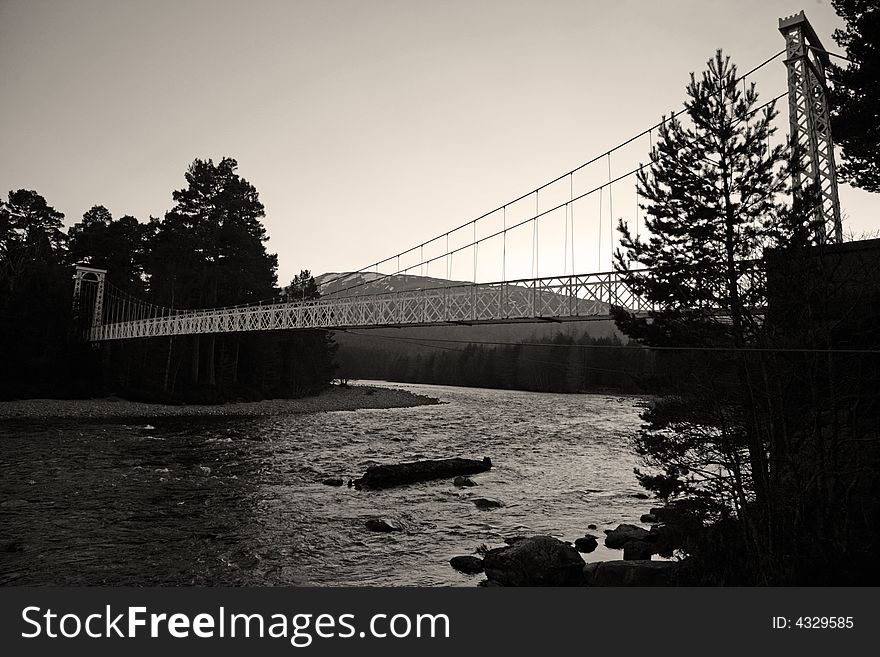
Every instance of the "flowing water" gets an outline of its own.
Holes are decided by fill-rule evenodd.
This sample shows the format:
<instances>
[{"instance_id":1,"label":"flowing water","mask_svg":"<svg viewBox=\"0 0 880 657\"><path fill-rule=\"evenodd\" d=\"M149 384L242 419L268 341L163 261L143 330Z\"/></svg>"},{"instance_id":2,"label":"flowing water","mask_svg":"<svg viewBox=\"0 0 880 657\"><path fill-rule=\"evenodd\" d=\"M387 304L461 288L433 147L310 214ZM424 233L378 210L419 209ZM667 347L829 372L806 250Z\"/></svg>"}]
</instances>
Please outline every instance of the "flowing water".
<instances>
[{"instance_id":1,"label":"flowing water","mask_svg":"<svg viewBox=\"0 0 880 657\"><path fill-rule=\"evenodd\" d=\"M639 424L640 399L600 395L564 395L420 385L397 386L446 401L436 406L250 418L163 418L135 424L106 423L0 427L0 584L73 584L378 585L474 585L480 578L456 573L447 562L453 555L472 554L481 544L495 547L513 535L548 534L567 541L584 535L590 522L602 529L637 520L651 502L634 497L640 490L631 471L638 465L630 438ZM473 476L479 487L457 488L447 479L377 492L321 485L323 477L359 477L370 464L453 456L493 459L491 471ZM376 516L398 523L404 531L387 534L368 532L363 523ZM480 510L470 501L478 496L502 501L502 508ZM620 552L600 547L586 560L620 559Z\"/></svg>"}]
</instances>

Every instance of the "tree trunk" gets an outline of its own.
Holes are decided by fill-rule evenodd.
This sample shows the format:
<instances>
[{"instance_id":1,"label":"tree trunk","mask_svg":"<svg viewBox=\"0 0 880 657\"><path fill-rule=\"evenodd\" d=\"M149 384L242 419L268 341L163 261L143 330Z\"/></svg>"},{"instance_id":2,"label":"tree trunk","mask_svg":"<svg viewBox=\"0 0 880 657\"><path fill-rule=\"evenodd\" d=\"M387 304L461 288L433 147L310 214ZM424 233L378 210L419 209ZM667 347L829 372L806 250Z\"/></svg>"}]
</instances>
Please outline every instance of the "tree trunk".
<instances>
[{"instance_id":1,"label":"tree trunk","mask_svg":"<svg viewBox=\"0 0 880 657\"><path fill-rule=\"evenodd\" d=\"M232 381L233 385L238 384L238 371L239 359L240 345L240 341L236 336L234 344L234 351L232 373Z\"/></svg>"},{"instance_id":2,"label":"tree trunk","mask_svg":"<svg viewBox=\"0 0 880 657\"><path fill-rule=\"evenodd\" d=\"M172 360L173 344L173 336L169 336L168 341L168 345L166 361L164 374L163 391L168 392L169 390L169 384L170 368Z\"/></svg>"},{"instance_id":3,"label":"tree trunk","mask_svg":"<svg viewBox=\"0 0 880 657\"><path fill-rule=\"evenodd\" d=\"M216 340L216 336L212 334L208 336L208 345L206 357L206 383L212 386L216 386L215 350Z\"/></svg>"},{"instance_id":4,"label":"tree trunk","mask_svg":"<svg viewBox=\"0 0 880 657\"><path fill-rule=\"evenodd\" d=\"M193 344L191 370L191 383L194 385L198 384L199 380L199 372L200 356L199 352L200 342L200 337L198 334L193 336Z\"/></svg>"},{"instance_id":5,"label":"tree trunk","mask_svg":"<svg viewBox=\"0 0 880 657\"><path fill-rule=\"evenodd\" d=\"M745 342L743 319L743 310L739 294L735 252L736 238L735 228L736 218L731 197L727 161L722 157L721 163L723 176L725 213L725 245L726 275L734 343L737 348L744 348ZM746 427L749 453L756 498L759 505L766 503L767 495L766 460L763 443L757 430L757 421ZM754 389L750 379L745 355L741 354L739 364L741 385L745 387L754 411L755 407Z\"/></svg>"}]
</instances>

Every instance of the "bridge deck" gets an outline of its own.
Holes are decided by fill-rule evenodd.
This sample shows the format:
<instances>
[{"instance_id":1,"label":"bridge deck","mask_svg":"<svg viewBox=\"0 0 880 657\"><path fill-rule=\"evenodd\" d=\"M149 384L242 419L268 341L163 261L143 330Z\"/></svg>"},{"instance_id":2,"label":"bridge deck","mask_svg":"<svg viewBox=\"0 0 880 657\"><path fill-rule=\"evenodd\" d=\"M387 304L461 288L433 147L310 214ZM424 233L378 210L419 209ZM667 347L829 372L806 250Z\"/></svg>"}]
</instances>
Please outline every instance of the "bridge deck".
<instances>
[{"instance_id":1,"label":"bridge deck","mask_svg":"<svg viewBox=\"0 0 880 657\"><path fill-rule=\"evenodd\" d=\"M614 272L496 283L455 285L435 288L342 297L328 296L312 301L254 305L239 307L201 310L161 310L157 315L126 321L98 324L89 330L88 340L98 341L179 335L293 329L336 329L390 326L420 326L454 324L507 323L530 321L556 321L609 318L611 304L638 312L650 310Z\"/></svg>"},{"instance_id":2,"label":"bridge deck","mask_svg":"<svg viewBox=\"0 0 880 657\"><path fill-rule=\"evenodd\" d=\"M107 321L117 313L106 303L99 315L103 321L95 323L88 331L87 340L99 341L195 334L301 329L333 329L419 326L609 319L612 305L643 316L654 308L635 292L618 272L599 273L492 283L456 284L444 287L347 296L328 296L309 301L251 305L227 308L192 310L154 309L152 314L125 321ZM741 292L763 290L764 271L759 261L742 261L739 282ZM700 277L701 285L712 284Z\"/></svg>"}]
</instances>

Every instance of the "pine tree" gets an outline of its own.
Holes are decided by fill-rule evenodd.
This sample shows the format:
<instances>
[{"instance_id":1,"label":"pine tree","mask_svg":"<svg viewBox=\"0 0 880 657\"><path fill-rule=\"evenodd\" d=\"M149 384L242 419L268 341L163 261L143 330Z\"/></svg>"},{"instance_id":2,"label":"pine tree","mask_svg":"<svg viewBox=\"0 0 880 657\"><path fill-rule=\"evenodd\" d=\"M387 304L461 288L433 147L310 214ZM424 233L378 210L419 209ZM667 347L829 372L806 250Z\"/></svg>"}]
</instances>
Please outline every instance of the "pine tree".
<instances>
[{"instance_id":1,"label":"pine tree","mask_svg":"<svg viewBox=\"0 0 880 657\"><path fill-rule=\"evenodd\" d=\"M224 158L216 166L212 160L195 159L186 172L187 187L172 193L176 204L160 224L153 250L152 274L154 291L164 297L170 295L171 277L177 282L176 299L179 305L212 306L234 305L272 296L276 283L277 256L266 251L266 232L261 220L266 213L254 186L238 175L236 159Z\"/></svg>"},{"instance_id":2,"label":"pine tree","mask_svg":"<svg viewBox=\"0 0 880 657\"><path fill-rule=\"evenodd\" d=\"M833 6L846 23L844 29L835 31L834 40L845 49L849 63L844 67L833 62L831 77L833 83L830 97L832 109L832 131L836 142L842 146L843 162L838 171L840 178L869 191L880 192L880 106L880 5L874 0L832 0Z\"/></svg>"},{"instance_id":3,"label":"pine tree","mask_svg":"<svg viewBox=\"0 0 880 657\"><path fill-rule=\"evenodd\" d=\"M144 224L128 214L115 221L105 206L97 205L84 213L82 221L72 226L68 232L69 245L68 262L72 264L85 263L107 270L107 280L120 289L132 295L143 298L145 294L145 271L147 250L154 224Z\"/></svg>"},{"instance_id":4,"label":"pine tree","mask_svg":"<svg viewBox=\"0 0 880 657\"><path fill-rule=\"evenodd\" d=\"M657 311L651 324L618 311L618 323L624 331L651 344L745 344L754 333L756 325L751 310L762 302L764 291L760 281L752 276L752 260L761 257L763 248L781 243L791 236L795 225L790 210L778 203L778 197L789 188L785 146L767 147L776 129L772 123L777 114L773 104L759 110L755 84L744 87L737 79L737 68L719 49L700 78L692 73L684 106L689 126L674 116L662 124L649 166L638 173L638 187L649 237L634 236L627 224L619 222L620 246L615 256L615 268ZM651 273L645 277L634 270L648 267Z\"/></svg>"},{"instance_id":5,"label":"pine tree","mask_svg":"<svg viewBox=\"0 0 880 657\"><path fill-rule=\"evenodd\" d=\"M70 276L63 266L66 248L66 237L61 228L64 215L55 209L35 190L9 191L6 202L0 201L0 358L2 362L0 380L0 396L39 395L58 394L63 376L67 334L70 320Z\"/></svg>"},{"instance_id":6,"label":"pine tree","mask_svg":"<svg viewBox=\"0 0 880 657\"><path fill-rule=\"evenodd\" d=\"M237 174L238 161L224 157L217 165L210 159L195 159L184 174L188 186L173 193L175 206L158 225L150 256L150 285L153 297L160 304L181 307L218 307L243 304L275 295L277 256L266 251L266 232L261 220L265 213L256 188ZM217 381L216 370L217 338L212 334L203 339L197 335L192 338L191 365L191 381L214 386ZM237 345L233 351L238 359L239 351ZM230 369L237 373L237 364Z\"/></svg>"},{"instance_id":7,"label":"pine tree","mask_svg":"<svg viewBox=\"0 0 880 657\"><path fill-rule=\"evenodd\" d=\"M313 300L320 297L320 293L314 279L309 270L302 270L299 274L294 276L289 285L284 288L283 293L284 299L289 302Z\"/></svg>"},{"instance_id":8,"label":"pine tree","mask_svg":"<svg viewBox=\"0 0 880 657\"><path fill-rule=\"evenodd\" d=\"M255 187L237 173L238 163L230 157L219 161L195 159L185 174L187 186L173 193L175 205L162 220L151 220L152 238L147 268L152 302L178 308L220 307L251 303L267 299L308 300L319 297L314 279L305 269L283 290L276 288L277 256L266 251L268 237L262 221L265 211ZM186 355L190 362L190 389L215 399L221 399L214 388L228 386L245 395L302 395L316 392L327 384L332 376L335 347L331 334L325 331L292 331L288 332L195 336L173 346L178 364ZM162 360L169 372L172 358L166 355ZM169 375L169 387L173 387L174 377Z\"/></svg>"},{"instance_id":9,"label":"pine tree","mask_svg":"<svg viewBox=\"0 0 880 657\"><path fill-rule=\"evenodd\" d=\"M743 543L750 547L756 571L767 572L763 562L769 541L765 526L771 504L769 450L772 434L759 410L763 402L755 393L759 369L743 349L758 344L762 337L765 285L754 264L768 247L778 248L807 243L814 218L802 209L808 194L792 208L780 201L790 190L786 147L768 145L774 134L775 106L759 107L755 85L743 85L731 60L718 51L700 77L690 75L683 121L672 117L663 124L648 167L639 173L638 183L648 236L635 237L627 225L620 221L621 245L614 264L620 276L655 308L648 318L635 317L624 309L614 309L619 328L631 337L651 346L698 347L699 351L679 353L673 362L677 370L667 383L669 393L642 415L645 423L636 440L637 451L654 470L638 474L641 484L661 497L683 496L706 518L719 518L733 512L742 520Z\"/></svg>"}]
</instances>

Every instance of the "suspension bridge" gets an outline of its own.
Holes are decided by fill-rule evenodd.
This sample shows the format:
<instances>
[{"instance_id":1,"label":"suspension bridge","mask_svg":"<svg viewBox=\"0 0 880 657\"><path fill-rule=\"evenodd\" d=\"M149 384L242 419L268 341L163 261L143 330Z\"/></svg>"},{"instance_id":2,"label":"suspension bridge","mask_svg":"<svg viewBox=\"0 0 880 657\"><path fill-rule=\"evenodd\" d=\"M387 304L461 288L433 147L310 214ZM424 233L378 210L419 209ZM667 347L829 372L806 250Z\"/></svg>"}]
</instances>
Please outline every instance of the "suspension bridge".
<instances>
[{"instance_id":1,"label":"suspension bridge","mask_svg":"<svg viewBox=\"0 0 880 657\"><path fill-rule=\"evenodd\" d=\"M655 308L635 290L630 277L607 269L593 273L577 273L576 220L598 208L598 230L588 238L595 241L601 266L603 239L610 255L614 248L612 229L615 198L630 197L619 190L628 182L636 193L631 225L638 234L641 219L638 189L631 183L648 162L614 175L612 161L624 148L640 148L652 156L654 134L679 111L594 158L497 208L418 245L355 271L372 275L350 285L351 275L335 277L323 284L338 283L335 289L313 300L275 299L233 307L194 309L160 307L127 295L106 280L106 270L80 265L74 275L74 304L77 315L86 319L85 339L92 342L179 335L296 329L341 329L374 327L588 320L609 318L613 306L644 316ZM745 86L750 76L784 56L787 90L754 110L753 114L788 96L790 142L796 144L801 166L793 181L795 190L814 183L820 192L815 240L820 243L843 241L825 76L830 59L803 12L778 22L786 47L738 78ZM555 276L540 276L542 225L562 228L562 254L556 253L549 265L558 270ZM399 281L417 273L437 284L380 293L365 293L366 281ZM740 289L762 289L764 272L761 261L739 262ZM490 278L480 263L480 251L494 250L493 262L500 263L499 278ZM466 262L472 281L452 281L453 269ZM527 260L531 276L511 278L507 273ZM433 269L443 269L444 279L427 278ZM610 218L603 236L603 216Z\"/></svg>"}]
</instances>

